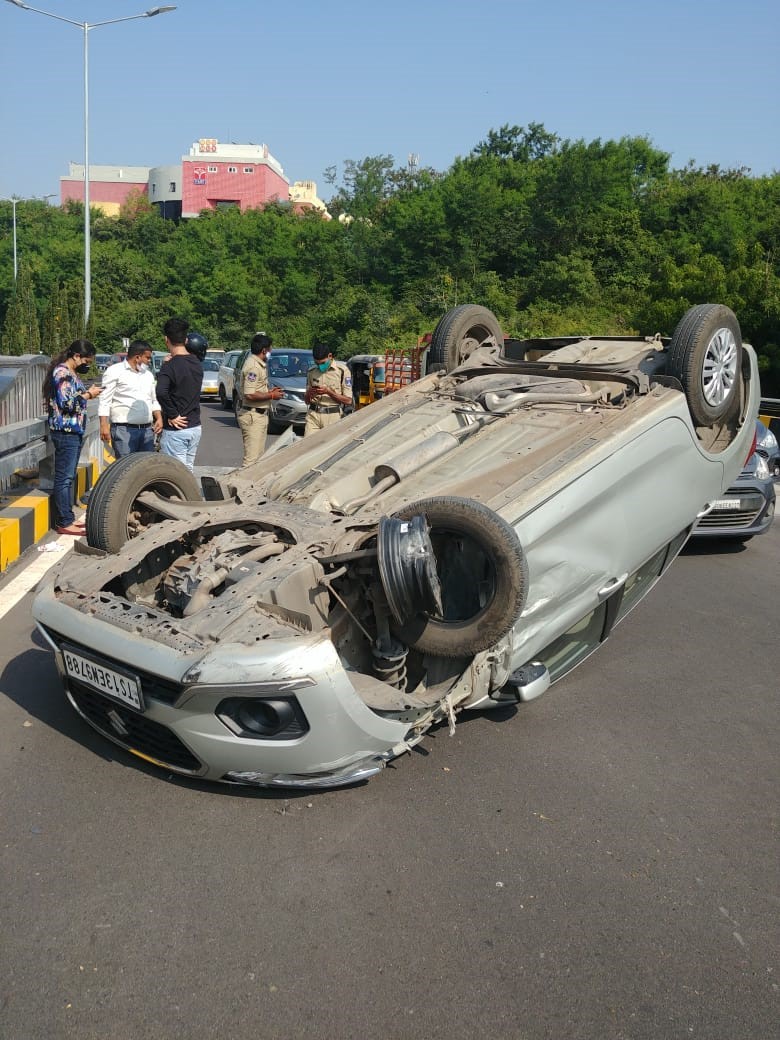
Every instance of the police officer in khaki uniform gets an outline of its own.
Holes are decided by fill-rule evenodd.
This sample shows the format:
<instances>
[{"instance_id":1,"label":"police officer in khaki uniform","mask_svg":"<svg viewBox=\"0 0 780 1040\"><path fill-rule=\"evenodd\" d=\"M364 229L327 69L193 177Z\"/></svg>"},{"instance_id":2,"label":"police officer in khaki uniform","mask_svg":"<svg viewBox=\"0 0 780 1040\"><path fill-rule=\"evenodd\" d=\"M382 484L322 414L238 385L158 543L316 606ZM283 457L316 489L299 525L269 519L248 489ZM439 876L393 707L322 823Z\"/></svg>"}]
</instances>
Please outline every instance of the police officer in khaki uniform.
<instances>
[{"instance_id":1,"label":"police officer in khaki uniform","mask_svg":"<svg viewBox=\"0 0 780 1040\"><path fill-rule=\"evenodd\" d=\"M268 388L266 358L272 344L272 338L263 332L258 332L252 339L250 346L250 355L246 360L241 371L241 395L242 407L238 416L238 422L243 438L243 455L242 466L248 466L255 462L264 452L268 425L268 402L285 396L282 387Z\"/></svg>"},{"instance_id":2,"label":"police officer in khaki uniform","mask_svg":"<svg viewBox=\"0 0 780 1040\"><path fill-rule=\"evenodd\" d=\"M343 407L352 403L352 384L350 371L346 365L334 359L333 354L325 344L316 344L313 348L314 365L307 370L307 386L304 399L308 406L304 437L333 423L340 419Z\"/></svg>"}]
</instances>

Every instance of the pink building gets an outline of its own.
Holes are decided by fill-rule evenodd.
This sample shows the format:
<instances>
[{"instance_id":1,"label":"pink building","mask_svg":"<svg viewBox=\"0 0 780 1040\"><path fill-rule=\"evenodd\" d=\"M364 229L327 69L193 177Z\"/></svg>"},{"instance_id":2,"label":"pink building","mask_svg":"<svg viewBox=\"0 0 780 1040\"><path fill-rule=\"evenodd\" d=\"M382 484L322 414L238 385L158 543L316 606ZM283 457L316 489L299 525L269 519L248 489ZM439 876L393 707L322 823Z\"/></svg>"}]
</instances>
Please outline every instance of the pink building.
<instances>
[{"instance_id":1,"label":"pink building","mask_svg":"<svg viewBox=\"0 0 780 1040\"><path fill-rule=\"evenodd\" d=\"M290 186L281 166L270 153L266 145L221 143L214 139L202 139L191 146L189 155L182 158L181 179L181 215L186 218L196 216L203 210L234 206L243 210L260 207L272 201L288 202L290 197Z\"/></svg>"},{"instance_id":2,"label":"pink building","mask_svg":"<svg viewBox=\"0 0 780 1040\"><path fill-rule=\"evenodd\" d=\"M111 166L90 164L90 208L99 208L107 215L114 216L118 214L121 206L132 191L140 191L146 195L150 168L135 166ZM70 162L68 175L60 179L60 200L62 205L71 200L84 202L84 165Z\"/></svg>"},{"instance_id":3,"label":"pink building","mask_svg":"<svg viewBox=\"0 0 780 1040\"><path fill-rule=\"evenodd\" d=\"M193 144L188 155L182 157L181 163L155 167L90 165L90 205L114 217L132 191L142 191L165 219L194 218L204 211L237 206L242 211L275 202L290 204L295 212L315 209L328 219L325 204L317 197L315 181L299 181L291 187L280 164L270 153L266 145L225 143L203 138ZM84 200L84 166L71 162L68 176L60 179L61 202Z\"/></svg>"}]
</instances>

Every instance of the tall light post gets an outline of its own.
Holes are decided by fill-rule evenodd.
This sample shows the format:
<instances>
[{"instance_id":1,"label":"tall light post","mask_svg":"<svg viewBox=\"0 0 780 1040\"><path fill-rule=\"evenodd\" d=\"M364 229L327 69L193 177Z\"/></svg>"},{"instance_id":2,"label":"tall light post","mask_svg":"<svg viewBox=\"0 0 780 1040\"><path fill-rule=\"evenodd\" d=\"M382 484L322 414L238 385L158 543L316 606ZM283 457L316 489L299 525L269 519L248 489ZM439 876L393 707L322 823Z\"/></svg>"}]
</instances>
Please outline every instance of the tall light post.
<instances>
[{"instance_id":1,"label":"tall light post","mask_svg":"<svg viewBox=\"0 0 780 1040\"><path fill-rule=\"evenodd\" d=\"M14 282L16 285L18 272L17 255L17 235L16 212L17 203L21 200L14 195L11 199L12 205L13 240L13 260Z\"/></svg>"},{"instance_id":2,"label":"tall light post","mask_svg":"<svg viewBox=\"0 0 780 1040\"><path fill-rule=\"evenodd\" d=\"M33 12L81 28L83 35L84 101L84 283L84 323L86 327L91 308L91 264L89 174L89 85L88 62L88 40L90 30L106 25L133 20L152 17L175 10L176 6L162 6L154 7L142 13L93 23L75 21L66 17L35 8L20 0L6 0L10 3L24 10Z\"/></svg>"},{"instance_id":3,"label":"tall light post","mask_svg":"<svg viewBox=\"0 0 780 1040\"><path fill-rule=\"evenodd\" d=\"M19 202L24 201L32 201L30 200L25 200L17 196L12 196L9 200L12 204L13 243L13 259L14 283L16 283L18 274L17 253L17 234L16 207ZM56 192L40 197L42 201L48 200L50 198L55 197Z\"/></svg>"}]
</instances>

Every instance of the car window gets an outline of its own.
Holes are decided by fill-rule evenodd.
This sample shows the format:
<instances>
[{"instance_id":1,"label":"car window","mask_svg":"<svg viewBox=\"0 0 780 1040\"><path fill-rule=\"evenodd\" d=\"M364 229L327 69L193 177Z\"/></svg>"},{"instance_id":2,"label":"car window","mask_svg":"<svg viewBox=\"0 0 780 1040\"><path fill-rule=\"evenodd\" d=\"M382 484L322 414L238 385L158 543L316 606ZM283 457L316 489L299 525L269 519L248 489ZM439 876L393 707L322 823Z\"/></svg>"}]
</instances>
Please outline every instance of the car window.
<instances>
[{"instance_id":1,"label":"car window","mask_svg":"<svg viewBox=\"0 0 780 1040\"><path fill-rule=\"evenodd\" d=\"M313 355L309 351L274 352L269 355L269 374L276 378L285 378L301 376L305 376L308 369L313 363Z\"/></svg>"},{"instance_id":2,"label":"car window","mask_svg":"<svg viewBox=\"0 0 780 1040\"><path fill-rule=\"evenodd\" d=\"M541 660L548 668L552 682L564 674L595 650L602 640L606 616L607 603L602 603L593 611L570 628L567 632L552 643L539 655Z\"/></svg>"},{"instance_id":3,"label":"car window","mask_svg":"<svg viewBox=\"0 0 780 1040\"><path fill-rule=\"evenodd\" d=\"M652 583L661 573L667 554L667 546L664 547L626 579L617 616L618 621L627 615L630 611L644 596L647 585Z\"/></svg>"},{"instance_id":4,"label":"car window","mask_svg":"<svg viewBox=\"0 0 780 1040\"><path fill-rule=\"evenodd\" d=\"M202 362L203 370L206 371L211 371L215 372L219 370L219 364L214 359L206 357Z\"/></svg>"}]
</instances>

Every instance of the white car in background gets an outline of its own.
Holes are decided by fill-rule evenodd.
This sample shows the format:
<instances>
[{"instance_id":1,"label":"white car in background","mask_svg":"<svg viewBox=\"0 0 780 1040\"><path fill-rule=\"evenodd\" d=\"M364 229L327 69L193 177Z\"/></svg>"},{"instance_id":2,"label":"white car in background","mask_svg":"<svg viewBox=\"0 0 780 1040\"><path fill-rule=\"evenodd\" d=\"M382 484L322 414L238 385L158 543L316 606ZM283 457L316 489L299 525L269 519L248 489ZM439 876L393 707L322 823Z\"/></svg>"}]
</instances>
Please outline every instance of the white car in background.
<instances>
[{"instance_id":1,"label":"white car in background","mask_svg":"<svg viewBox=\"0 0 780 1040\"><path fill-rule=\"evenodd\" d=\"M202 366L203 372L200 399L209 399L216 400L218 396L220 366L216 360L207 357L202 360Z\"/></svg>"},{"instance_id":2,"label":"white car in background","mask_svg":"<svg viewBox=\"0 0 780 1040\"><path fill-rule=\"evenodd\" d=\"M237 366L239 361L246 351L238 349L226 352L219 367L218 376L218 394L222 407L227 410L234 409L236 396L235 381Z\"/></svg>"}]
</instances>

